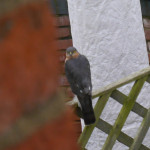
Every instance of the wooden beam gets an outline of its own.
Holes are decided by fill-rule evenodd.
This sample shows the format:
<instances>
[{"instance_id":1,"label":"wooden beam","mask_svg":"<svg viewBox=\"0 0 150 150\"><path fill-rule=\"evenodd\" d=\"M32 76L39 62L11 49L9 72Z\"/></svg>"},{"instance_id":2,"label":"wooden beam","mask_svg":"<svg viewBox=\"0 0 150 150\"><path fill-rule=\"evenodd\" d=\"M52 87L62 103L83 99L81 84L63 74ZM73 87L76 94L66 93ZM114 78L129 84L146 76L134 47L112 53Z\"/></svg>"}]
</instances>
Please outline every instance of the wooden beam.
<instances>
[{"instance_id":1,"label":"wooden beam","mask_svg":"<svg viewBox=\"0 0 150 150\"><path fill-rule=\"evenodd\" d=\"M129 150L138 150L141 145L142 142L149 128L150 124L150 107L149 109L146 116L143 120L137 134L134 140L132 145Z\"/></svg>"},{"instance_id":2,"label":"wooden beam","mask_svg":"<svg viewBox=\"0 0 150 150\"><path fill-rule=\"evenodd\" d=\"M104 145L102 149L103 150L111 150L113 146L114 145L116 140L118 137L125 122L132 108L133 107L137 97L139 94L147 78L147 76L145 77L140 79L136 81L131 90L129 95L122 108L114 125L108 136Z\"/></svg>"},{"instance_id":3,"label":"wooden beam","mask_svg":"<svg viewBox=\"0 0 150 150\"><path fill-rule=\"evenodd\" d=\"M85 148L86 145L95 127L98 122L100 116L109 98L111 94L112 93L107 93L109 94L104 95L101 97L100 97L95 106L94 111L95 112L96 122L94 124L87 126L85 126L83 131L79 138L78 142L81 147L81 148Z\"/></svg>"}]
</instances>

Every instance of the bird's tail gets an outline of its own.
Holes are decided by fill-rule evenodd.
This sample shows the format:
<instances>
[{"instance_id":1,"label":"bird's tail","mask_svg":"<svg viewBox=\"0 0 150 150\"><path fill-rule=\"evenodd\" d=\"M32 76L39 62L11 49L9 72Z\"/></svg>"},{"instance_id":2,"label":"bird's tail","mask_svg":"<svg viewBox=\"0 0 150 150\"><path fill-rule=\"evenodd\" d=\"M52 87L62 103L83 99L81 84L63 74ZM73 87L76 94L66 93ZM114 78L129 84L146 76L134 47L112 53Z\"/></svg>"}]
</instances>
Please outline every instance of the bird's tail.
<instances>
[{"instance_id":1,"label":"bird's tail","mask_svg":"<svg viewBox=\"0 0 150 150\"><path fill-rule=\"evenodd\" d=\"M85 125L89 125L95 123L96 120L95 117L94 111L92 106L92 102L91 95L86 95L83 100L80 101L82 109L83 118L85 123Z\"/></svg>"}]
</instances>

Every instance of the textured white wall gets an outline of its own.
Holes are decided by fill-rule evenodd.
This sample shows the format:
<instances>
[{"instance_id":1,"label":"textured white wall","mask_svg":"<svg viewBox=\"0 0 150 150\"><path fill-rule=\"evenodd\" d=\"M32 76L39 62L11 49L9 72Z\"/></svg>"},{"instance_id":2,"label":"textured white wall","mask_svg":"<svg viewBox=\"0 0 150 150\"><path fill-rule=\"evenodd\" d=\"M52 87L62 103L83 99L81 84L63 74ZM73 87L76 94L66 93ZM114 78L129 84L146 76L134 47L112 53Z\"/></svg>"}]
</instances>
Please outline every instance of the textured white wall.
<instances>
[{"instance_id":1,"label":"textured white wall","mask_svg":"<svg viewBox=\"0 0 150 150\"><path fill-rule=\"evenodd\" d=\"M140 7L140 0L103 0L99 1L83 0L68 0L69 11L73 41L73 45L78 49L80 53L86 55L90 62L91 66L92 76L93 90L98 89L104 86L128 75L132 73L140 70L148 66L148 59L147 54L144 34L142 24L141 12ZM113 124L122 106L114 100L110 99L101 117L105 120L112 124ZM131 112L122 130L124 132L133 137L134 137L137 130L142 120L139 116ZM87 145L88 150L97 150L101 148L107 137L107 135L100 131L95 129L90 140ZM150 100L148 99L149 95L150 87L147 83L142 91L137 101L141 104L146 107L150 107ZM115 150L124 150L129 148L117 142L113 148ZM144 144L150 147L150 130L144 140ZM122 91L127 94L131 87L131 83L130 85L120 89Z\"/></svg>"}]
</instances>

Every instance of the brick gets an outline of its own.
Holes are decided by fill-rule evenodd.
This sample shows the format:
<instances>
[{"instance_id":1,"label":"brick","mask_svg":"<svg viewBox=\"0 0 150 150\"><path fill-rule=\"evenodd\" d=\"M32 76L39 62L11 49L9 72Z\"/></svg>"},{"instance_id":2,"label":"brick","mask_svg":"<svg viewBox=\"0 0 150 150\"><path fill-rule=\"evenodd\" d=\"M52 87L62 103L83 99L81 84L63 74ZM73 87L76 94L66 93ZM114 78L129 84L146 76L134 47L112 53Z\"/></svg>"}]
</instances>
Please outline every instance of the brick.
<instances>
[{"instance_id":1,"label":"brick","mask_svg":"<svg viewBox=\"0 0 150 150\"><path fill-rule=\"evenodd\" d=\"M74 124L74 114L72 110L71 109L67 109L66 111L54 120L50 122L47 123L39 128L40 129L36 131L26 139L17 145L9 148L6 150L79 150L79 149L77 145L77 140L79 136L79 133L80 129L78 124L77 128ZM58 142L59 140L59 144Z\"/></svg>"},{"instance_id":2,"label":"brick","mask_svg":"<svg viewBox=\"0 0 150 150\"><path fill-rule=\"evenodd\" d=\"M62 75L59 80L60 87L61 86L69 86L69 84L65 75Z\"/></svg>"},{"instance_id":3,"label":"brick","mask_svg":"<svg viewBox=\"0 0 150 150\"><path fill-rule=\"evenodd\" d=\"M72 39L69 39L65 40L58 40L58 49L60 50L68 48L70 46L72 46Z\"/></svg>"},{"instance_id":4,"label":"brick","mask_svg":"<svg viewBox=\"0 0 150 150\"><path fill-rule=\"evenodd\" d=\"M75 128L77 128L78 132L77 134L81 133L81 123L76 121L74 123ZM79 119L80 121L80 118Z\"/></svg>"},{"instance_id":5,"label":"brick","mask_svg":"<svg viewBox=\"0 0 150 150\"><path fill-rule=\"evenodd\" d=\"M69 26L70 25L69 16L62 16L55 18L57 19L56 24L58 26Z\"/></svg>"},{"instance_id":6,"label":"brick","mask_svg":"<svg viewBox=\"0 0 150 150\"><path fill-rule=\"evenodd\" d=\"M68 102L72 100L74 98L69 97L71 98L66 97L68 98L65 98L65 102Z\"/></svg>"},{"instance_id":7,"label":"brick","mask_svg":"<svg viewBox=\"0 0 150 150\"><path fill-rule=\"evenodd\" d=\"M73 98L74 97L74 93L73 95L71 88L69 86L66 90L66 95L69 97Z\"/></svg>"},{"instance_id":8,"label":"brick","mask_svg":"<svg viewBox=\"0 0 150 150\"><path fill-rule=\"evenodd\" d=\"M61 67L62 71L62 74L65 74L65 65L66 64L62 63Z\"/></svg>"},{"instance_id":9,"label":"brick","mask_svg":"<svg viewBox=\"0 0 150 150\"><path fill-rule=\"evenodd\" d=\"M60 69L61 74L65 74L65 67L64 63L62 63Z\"/></svg>"},{"instance_id":10,"label":"brick","mask_svg":"<svg viewBox=\"0 0 150 150\"><path fill-rule=\"evenodd\" d=\"M22 6L8 14L0 17L0 22L0 61L1 59L0 68L0 76L1 80L0 89L1 92L0 97L0 118L1 122L0 127L0 133L7 130L23 113L27 113L31 111L37 106L47 101L56 92L58 88L58 84L59 68L60 64L58 59L56 42L55 35L55 29L52 23L54 18L50 14L49 9L45 3L46 2L36 3L37 2Z\"/></svg>"},{"instance_id":11,"label":"brick","mask_svg":"<svg viewBox=\"0 0 150 150\"><path fill-rule=\"evenodd\" d=\"M59 58L60 62L63 62L64 64L66 57L66 55L65 51L63 52L59 52Z\"/></svg>"},{"instance_id":12,"label":"brick","mask_svg":"<svg viewBox=\"0 0 150 150\"><path fill-rule=\"evenodd\" d=\"M150 29L145 29L145 34L146 40L150 40Z\"/></svg>"},{"instance_id":13,"label":"brick","mask_svg":"<svg viewBox=\"0 0 150 150\"><path fill-rule=\"evenodd\" d=\"M144 17L143 22L145 28L150 28L150 19L146 18L145 19Z\"/></svg>"},{"instance_id":14,"label":"brick","mask_svg":"<svg viewBox=\"0 0 150 150\"><path fill-rule=\"evenodd\" d=\"M79 123L80 121L80 116L79 118L76 114L74 118L75 122L75 123Z\"/></svg>"},{"instance_id":15,"label":"brick","mask_svg":"<svg viewBox=\"0 0 150 150\"><path fill-rule=\"evenodd\" d=\"M67 27L65 28L58 28L56 34L57 32L57 37L60 38L71 36L70 29L71 28Z\"/></svg>"},{"instance_id":16,"label":"brick","mask_svg":"<svg viewBox=\"0 0 150 150\"><path fill-rule=\"evenodd\" d=\"M17 120L21 116L28 113L29 105L31 112L34 107L38 106L38 107L42 106L41 104L48 100L52 100L51 98L56 92L58 88L59 64L56 45L55 40L55 29L52 24L53 18L49 13L49 9L44 1L40 3L23 6L7 14L4 18L0 18L0 29L3 33L3 29L7 29L11 19L13 26L9 27L9 32L7 32L1 35L0 48L1 49L0 54L1 63L0 66L1 78L4 80L1 80L0 89L1 92L0 97L0 118L1 122L0 127L0 131L2 134L5 130L8 134L10 128ZM66 110L60 116L49 122L45 122L45 125L41 126L38 130L30 133L28 137L24 138L21 142L17 140L17 144L7 149L8 150L60 150L62 149L67 150L77 150L77 138L75 142L74 138L76 130L74 126L72 125L74 120L72 110ZM66 85L66 79L62 79L62 83ZM10 139L10 144L15 144L15 138L12 143ZM48 50L50 47L50 51ZM55 144L59 142L59 144Z\"/></svg>"}]
</instances>

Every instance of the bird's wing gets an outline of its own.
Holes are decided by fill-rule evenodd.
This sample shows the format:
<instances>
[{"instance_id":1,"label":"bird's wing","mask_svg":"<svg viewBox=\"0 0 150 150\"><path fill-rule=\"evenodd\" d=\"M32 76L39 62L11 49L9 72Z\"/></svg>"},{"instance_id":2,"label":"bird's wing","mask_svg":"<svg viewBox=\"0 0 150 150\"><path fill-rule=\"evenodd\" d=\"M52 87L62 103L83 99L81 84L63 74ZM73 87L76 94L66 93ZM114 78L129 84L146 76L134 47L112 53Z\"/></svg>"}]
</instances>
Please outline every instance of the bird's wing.
<instances>
[{"instance_id":1,"label":"bird's wing","mask_svg":"<svg viewBox=\"0 0 150 150\"><path fill-rule=\"evenodd\" d=\"M67 78L71 86L72 90L76 95L80 95L86 93L84 94L91 93L92 89L91 78L90 66L89 62L85 56L81 55L79 57L75 59L71 59L67 61L66 60L65 66L65 70Z\"/></svg>"}]
</instances>

